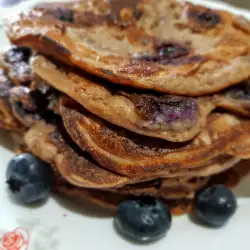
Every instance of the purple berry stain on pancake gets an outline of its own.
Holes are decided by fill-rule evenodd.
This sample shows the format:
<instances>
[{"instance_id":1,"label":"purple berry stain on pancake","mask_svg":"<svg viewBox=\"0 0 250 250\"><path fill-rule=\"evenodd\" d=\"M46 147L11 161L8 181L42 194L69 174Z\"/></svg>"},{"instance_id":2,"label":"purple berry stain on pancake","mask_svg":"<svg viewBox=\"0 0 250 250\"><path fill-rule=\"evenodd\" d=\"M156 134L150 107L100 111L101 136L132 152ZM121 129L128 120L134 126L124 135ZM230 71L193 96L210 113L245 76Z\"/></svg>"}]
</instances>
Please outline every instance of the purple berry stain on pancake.
<instances>
[{"instance_id":1,"label":"purple berry stain on pancake","mask_svg":"<svg viewBox=\"0 0 250 250\"><path fill-rule=\"evenodd\" d=\"M164 123L171 124L177 122L184 122L188 125L189 124L193 124L197 119L198 108L197 104L194 100L190 98L190 99L187 98L182 100L182 98L169 96L169 100L165 103L162 103L158 105L153 115L153 121L156 123Z\"/></svg>"},{"instance_id":2,"label":"purple berry stain on pancake","mask_svg":"<svg viewBox=\"0 0 250 250\"><path fill-rule=\"evenodd\" d=\"M134 94L131 98L135 105L137 111L140 116L146 120L150 121L154 124L170 126L179 130L181 126L186 128L194 126L197 121L198 117L198 106L195 100L191 98L182 97L178 96L169 96L167 95L158 97L150 95L138 95Z\"/></svg>"}]
</instances>

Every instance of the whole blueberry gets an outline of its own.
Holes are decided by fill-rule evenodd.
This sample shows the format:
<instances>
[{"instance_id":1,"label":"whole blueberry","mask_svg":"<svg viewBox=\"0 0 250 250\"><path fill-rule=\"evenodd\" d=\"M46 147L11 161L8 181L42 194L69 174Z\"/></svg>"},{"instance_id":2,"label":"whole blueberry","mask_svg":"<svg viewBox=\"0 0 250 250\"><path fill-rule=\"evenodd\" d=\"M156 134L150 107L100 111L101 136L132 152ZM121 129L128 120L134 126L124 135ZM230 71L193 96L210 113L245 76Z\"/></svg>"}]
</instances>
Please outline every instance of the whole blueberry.
<instances>
[{"instance_id":1,"label":"whole blueberry","mask_svg":"<svg viewBox=\"0 0 250 250\"><path fill-rule=\"evenodd\" d=\"M33 155L25 153L16 156L9 162L6 175L8 181L6 181L14 199L21 203L25 204L29 204L35 202L46 199L48 197L52 183L52 177L53 173L51 167L49 165Z\"/></svg>"},{"instance_id":2,"label":"whole blueberry","mask_svg":"<svg viewBox=\"0 0 250 250\"><path fill-rule=\"evenodd\" d=\"M171 215L168 206L155 198L148 197L144 197L139 199L133 199L122 202L119 207L115 219L115 224L117 229L121 234L130 239L135 241L144 243L154 241L159 239L166 235L167 231L170 229L172 221Z\"/></svg>"},{"instance_id":3,"label":"whole blueberry","mask_svg":"<svg viewBox=\"0 0 250 250\"><path fill-rule=\"evenodd\" d=\"M195 204L195 213L197 218L202 222L214 227L220 227L224 225L231 217L235 213L237 206L237 202L235 197L233 193L226 187L222 185L215 185L205 189L199 193L196 197Z\"/></svg>"}]
</instances>

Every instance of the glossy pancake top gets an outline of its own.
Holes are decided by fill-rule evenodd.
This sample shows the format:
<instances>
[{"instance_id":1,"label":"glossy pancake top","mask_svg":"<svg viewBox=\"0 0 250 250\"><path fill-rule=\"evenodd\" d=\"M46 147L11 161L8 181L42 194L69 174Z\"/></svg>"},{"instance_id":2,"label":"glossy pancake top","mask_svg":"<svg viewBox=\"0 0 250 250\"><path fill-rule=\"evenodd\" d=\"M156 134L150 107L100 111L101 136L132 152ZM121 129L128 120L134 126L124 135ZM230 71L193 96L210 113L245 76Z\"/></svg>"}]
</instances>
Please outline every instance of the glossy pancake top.
<instances>
[{"instance_id":1,"label":"glossy pancake top","mask_svg":"<svg viewBox=\"0 0 250 250\"><path fill-rule=\"evenodd\" d=\"M246 79L250 76L250 22L242 17L233 15L224 11L213 10L182 1L166 0L138 0L134 1L110 0L88 0L79 2L63 3L52 3L40 5L30 11L8 18L5 22L7 34L12 42L18 45L24 45L94 74L110 80L115 83L132 86L137 88L152 89L165 93L195 96L213 93Z\"/></svg>"}]
</instances>

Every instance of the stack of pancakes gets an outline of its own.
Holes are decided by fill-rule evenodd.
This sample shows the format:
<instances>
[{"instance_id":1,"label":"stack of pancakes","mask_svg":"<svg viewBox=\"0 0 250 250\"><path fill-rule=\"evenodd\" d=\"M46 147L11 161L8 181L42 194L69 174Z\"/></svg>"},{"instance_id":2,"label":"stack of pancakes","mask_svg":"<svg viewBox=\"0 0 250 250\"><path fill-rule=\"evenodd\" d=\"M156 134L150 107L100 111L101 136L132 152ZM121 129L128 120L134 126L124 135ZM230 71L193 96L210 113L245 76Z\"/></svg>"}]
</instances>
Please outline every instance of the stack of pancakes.
<instances>
[{"instance_id":1,"label":"stack of pancakes","mask_svg":"<svg viewBox=\"0 0 250 250\"><path fill-rule=\"evenodd\" d=\"M0 126L11 131L18 143L20 152L29 152L50 163L55 171L54 191L78 199L82 198L109 207L116 207L119 202L132 196L152 196L163 199L175 208L174 212L186 211L199 190L213 184L235 185L250 169L247 159L250 158L250 45L250 22L242 17L181 1L167 0L109 0L89 0L80 2L44 4L5 20L6 32L13 46L1 55L0 88Z\"/></svg>"}]
</instances>

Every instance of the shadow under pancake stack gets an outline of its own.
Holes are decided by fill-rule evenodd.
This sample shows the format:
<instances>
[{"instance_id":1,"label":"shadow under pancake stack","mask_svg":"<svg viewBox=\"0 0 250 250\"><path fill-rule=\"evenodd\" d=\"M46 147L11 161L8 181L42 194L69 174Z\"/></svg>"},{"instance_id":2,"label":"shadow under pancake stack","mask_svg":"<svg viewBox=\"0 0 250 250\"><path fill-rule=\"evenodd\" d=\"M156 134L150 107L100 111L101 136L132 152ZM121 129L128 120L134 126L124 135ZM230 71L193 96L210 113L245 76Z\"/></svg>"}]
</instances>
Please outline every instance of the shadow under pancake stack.
<instances>
[{"instance_id":1,"label":"shadow under pancake stack","mask_svg":"<svg viewBox=\"0 0 250 250\"><path fill-rule=\"evenodd\" d=\"M38 5L31 10L5 19L6 32L13 46L1 54L0 63L0 127L9 130L17 143L17 151L31 153L52 165L55 174L53 188L53 192L75 199L83 199L113 209L122 201L132 196L153 196L164 200L171 206L174 215L190 211L195 194L200 190L212 184L221 184L233 187L250 171L250 143L250 24L244 18L224 12L173 0L159 0L115 1L95 0L78 2Z\"/></svg>"}]
</instances>

